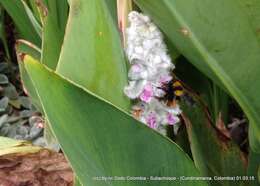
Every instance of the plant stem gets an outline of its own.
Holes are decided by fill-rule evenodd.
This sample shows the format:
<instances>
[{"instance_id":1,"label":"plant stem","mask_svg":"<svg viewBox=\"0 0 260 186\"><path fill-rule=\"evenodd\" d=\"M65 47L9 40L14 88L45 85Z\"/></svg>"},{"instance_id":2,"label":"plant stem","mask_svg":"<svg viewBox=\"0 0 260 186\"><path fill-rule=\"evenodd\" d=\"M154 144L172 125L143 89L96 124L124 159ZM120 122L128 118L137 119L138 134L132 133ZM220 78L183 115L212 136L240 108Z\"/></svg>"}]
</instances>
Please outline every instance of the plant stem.
<instances>
[{"instance_id":1,"label":"plant stem","mask_svg":"<svg viewBox=\"0 0 260 186\"><path fill-rule=\"evenodd\" d=\"M133 8L132 0L117 0L117 8L118 22L118 26L122 36L122 40L124 48L126 47L126 34L125 34L127 26L128 26L128 16L129 12L131 12Z\"/></svg>"}]
</instances>

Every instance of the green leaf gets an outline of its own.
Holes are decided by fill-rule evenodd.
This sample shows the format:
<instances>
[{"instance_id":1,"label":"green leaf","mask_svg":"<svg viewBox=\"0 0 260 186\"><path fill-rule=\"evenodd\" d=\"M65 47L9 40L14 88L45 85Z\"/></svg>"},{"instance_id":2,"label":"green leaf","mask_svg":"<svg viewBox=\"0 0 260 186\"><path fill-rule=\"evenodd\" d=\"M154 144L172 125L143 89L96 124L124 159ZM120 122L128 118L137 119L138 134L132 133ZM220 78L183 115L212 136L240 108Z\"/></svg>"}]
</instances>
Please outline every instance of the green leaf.
<instances>
[{"instance_id":1,"label":"green leaf","mask_svg":"<svg viewBox=\"0 0 260 186\"><path fill-rule=\"evenodd\" d=\"M259 175L260 165L260 154L256 153L252 151L250 151L249 154L249 160L248 164L249 164L248 166L247 175L252 177L253 176L254 176L254 180L250 181L250 186L258 186L260 181Z\"/></svg>"},{"instance_id":2,"label":"green leaf","mask_svg":"<svg viewBox=\"0 0 260 186\"><path fill-rule=\"evenodd\" d=\"M74 186L82 186L82 185L76 175L74 178Z\"/></svg>"},{"instance_id":3,"label":"green leaf","mask_svg":"<svg viewBox=\"0 0 260 186\"><path fill-rule=\"evenodd\" d=\"M235 98L249 118L250 122L250 143L254 151L260 152L260 97L256 95L260 88L260 70L259 66L260 56L260 47L254 29L248 21L248 16L240 5L239 1L232 0L228 1L224 0L213 1L209 0L191 0L193 1L177 0L174 1L168 0L155 1L141 0L136 1L142 10L149 14L176 46L180 52L188 58L190 62L203 72L215 82L226 88L231 95ZM254 82L253 86L250 85Z\"/></svg>"},{"instance_id":4,"label":"green leaf","mask_svg":"<svg viewBox=\"0 0 260 186\"><path fill-rule=\"evenodd\" d=\"M260 42L260 2L257 0L249 0L243 1L245 0L239 0L240 3L245 12L248 16L248 21L250 22L253 29L253 31L257 37L259 44Z\"/></svg>"},{"instance_id":5,"label":"green leaf","mask_svg":"<svg viewBox=\"0 0 260 186\"><path fill-rule=\"evenodd\" d=\"M35 89L29 76L28 75L27 71L25 70L24 65L21 61L21 57L22 59L24 54L28 54L34 57L35 59L40 60L41 52L41 51L38 47L27 41L23 40L17 40L16 44L15 48L16 47L17 60L18 60L20 74L23 85L32 100L32 103L36 106L38 110L43 111L41 105L40 100Z\"/></svg>"},{"instance_id":6,"label":"green leaf","mask_svg":"<svg viewBox=\"0 0 260 186\"><path fill-rule=\"evenodd\" d=\"M112 18L115 22L116 26L117 24L117 20L118 22L117 15L117 0L105 0L105 2L107 5L107 7L110 12Z\"/></svg>"},{"instance_id":7,"label":"green leaf","mask_svg":"<svg viewBox=\"0 0 260 186\"><path fill-rule=\"evenodd\" d=\"M66 22L67 24L68 10L68 5L67 0L44 0L44 3L39 4L39 8L40 8L42 12L43 28L43 36L42 55L41 62L46 65L50 68L54 70L55 70L59 59L61 47L63 42L65 30Z\"/></svg>"},{"instance_id":8,"label":"green leaf","mask_svg":"<svg viewBox=\"0 0 260 186\"><path fill-rule=\"evenodd\" d=\"M30 42L25 40L19 39L21 40L17 40L16 43L15 47L17 55L18 54L28 54L38 60L40 60L41 56L41 49L37 47L37 46ZM18 58L19 60L19 55Z\"/></svg>"},{"instance_id":9,"label":"green leaf","mask_svg":"<svg viewBox=\"0 0 260 186\"><path fill-rule=\"evenodd\" d=\"M29 17L26 12L25 8L21 0L1 0L0 3L5 9L11 17L13 20L19 32L21 39L25 39L33 43L38 46L42 45L41 44L41 39L34 27Z\"/></svg>"},{"instance_id":10,"label":"green leaf","mask_svg":"<svg viewBox=\"0 0 260 186\"><path fill-rule=\"evenodd\" d=\"M37 20L34 14L30 8L24 0L21 0L24 6L24 8L30 20L33 27L39 36L40 37L41 37L42 31L41 25L40 24Z\"/></svg>"},{"instance_id":11,"label":"green leaf","mask_svg":"<svg viewBox=\"0 0 260 186\"><path fill-rule=\"evenodd\" d=\"M28 5L32 11L34 16L38 22L39 23L41 24L41 19L39 10L37 4L38 1L36 0L26 0L28 1Z\"/></svg>"},{"instance_id":12,"label":"green leaf","mask_svg":"<svg viewBox=\"0 0 260 186\"><path fill-rule=\"evenodd\" d=\"M177 135L174 136L174 142L181 147L183 151L187 153L189 156L190 157L192 158L192 155L190 147L190 143L188 137L188 136L185 125L181 125L178 129L178 131Z\"/></svg>"},{"instance_id":13,"label":"green leaf","mask_svg":"<svg viewBox=\"0 0 260 186\"><path fill-rule=\"evenodd\" d=\"M176 64L176 61L178 57L180 57L181 54L180 53L168 38L164 38L164 40L166 44L168 52L174 64Z\"/></svg>"},{"instance_id":14,"label":"green leaf","mask_svg":"<svg viewBox=\"0 0 260 186\"><path fill-rule=\"evenodd\" d=\"M257 180L259 184L260 180L260 167L258 167L257 179L259 180Z\"/></svg>"},{"instance_id":15,"label":"green leaf","mask_svg":"<svg viewBox=\"0 0 260 186\"><path fill-rule=\"evenodd\" d=\"M23 85L27 91L31 99L34 106L42 113L44 112L38 95L27 72L24 67L24 63L21 62L21 57L23 57L23 55L28 54L32 56L39 61L41 57L41 50L39 49L31 43L27 41L22 40L18 40L16 43L16 48L17 58L19 62L19 67L21 79L23 83ZM46 124L44 132L44 136L46 140L48 147L57 150L57 148L53 148L57 146L58 146L58 142L50 128L48 122L46 122Z\"/></svg>"},{"instance_id":16,"label":"green leaf","mask_svg":"<svg viewBox=\"0 0 260 186\"><path fill-rule=\"evenodd\" d=\"M109 181L105 182L101 181L95 181L92 177L101 176L176 176L198 176L199 174L193 163L183 151L174 143L145 125L140 123L127 114L112 105L106 101L93 95L93 93L75 85L69 81L50 71L42 65L34 60L30 56L25 56L24 61L27 70L36 88L47 116L52 128L80 181L84 185L100 186L103 185L120 186L124 185L133 186L140 186L140 181ZM180 182L176 181L172 182L143 181L141 185L152 185L156 186L165 185L183 185L188 186L205 185L205 183L200 181Z\"/></svg>"},{"instance_id":17,"label":"green leaf","mask_svg":"<svg viewBox=\"0 0 260 186\"><path fill-rule=\"evenodd\" d=\"M45 118L46 122L45 120L44 135L44 139L45 139L47 144L47 148L49 148L53 150L58 151L60 150L60 146L58 141L54 133L51 128L47 117Z\"/></svg>"},{"instance_id":18,"label":"green leaf","mask_svg":"<svg viewBox=\"0 0 260 186\"><path fill-rule=\"evenodd\" d=\"M57 69L57 73L59 73L77 84L82 86L125 110L129 110L129 101L123 93L124 86L127 86L127 76L126 63L121 45L119 34L108 7L107 2L100 0L71 0L70 5L70 10L64 43Z\"/></svg>"},{"instance_id":19,"label":"green leaf","mask_svg":"<svg viewBox=\"0 0 260 186\"><path fill-rule=\"evenodd\" d=\"M196 165L204 176L211 176L212 178L215 176L241 176L241 177L246 175L246 158L244 154L240 151L239 147L226 137L219 131L215 128L213 128L213 124L209 122L211 120L202 106L198 102L195 106L191 107L184 104L182 106L183 111L187 116L183 116L186 126L193 158ZM210 185L220 186L221 185L226 186L228 185L233 186L234 182L222 180L217 180L209 182ZM237 180L236 183L238 185L244 185L246 181L242 180Z\"/></svg>"},{"instance_id":20,"label":"green leaf","mask_svg":"<svg viewBox=\"0 0 260 186\"><path fill-rule=\"evenodd\" d=\"M4 18L5 18L4 14L5 12L2 6L0 6L0 40L2 41L6 55L9 60L10 60L10 53L9 51L7 39L6 35L5 24Z\"/></svg>"}]
</instances>

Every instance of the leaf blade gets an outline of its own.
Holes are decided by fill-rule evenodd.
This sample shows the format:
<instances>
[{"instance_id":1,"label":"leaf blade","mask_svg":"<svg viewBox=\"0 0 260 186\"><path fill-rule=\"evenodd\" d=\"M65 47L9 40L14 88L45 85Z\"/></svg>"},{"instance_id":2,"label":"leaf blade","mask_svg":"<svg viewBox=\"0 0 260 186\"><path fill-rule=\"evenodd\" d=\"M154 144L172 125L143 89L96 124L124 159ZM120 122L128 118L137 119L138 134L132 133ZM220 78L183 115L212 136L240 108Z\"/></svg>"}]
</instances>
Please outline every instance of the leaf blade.
<instances>
[{"instance_id":1,"label":"leaf blade","mask_svg":"<svg viewBox=\"0 0 260 186\"><path fill-rule=\"evenodd\" d=\"M1 0L1 2L0 2L8 13L12 18L19 32L21 39L25 39L29 41L38 46L42 45L41 44L41 39L34 27L28 15L27 14L23 4L21 1L21 0L14 1L6 0Z\"/></svg>"},{"instance_id":2,"label":"leaf blade","mask_svg":"<svg viewBox=\"0 0 260 186\"><path fill-rule=\"evenodd\" d=\"M192 153L195 164L203 175L203 176L220 177L226 175L233 177L246 175L246 155L241 152L238 145L235 144L222 133L218 129L214 128L207 113L205 108L198 102L192 107L182 104L183 111L186 113L186 116L183 115L190 143ZM214 180L214 182L210 181L208 185L217 186L222 185L224 186L233 185L233 183L229 181L225 180ZM238 185L244 185L246 181L242 180L237 180L236 183Z\"/></svg>"},{"instance_id":3,"label":"leaf blade","mask_svg":"<svg viewBox=\"0 0 260 186\"><path fill-rule=\"evenodd\" d=\"M130 103L129 99L123 94L123 90L127 83L127 77L126 62L124 56L118 31L114 20L111 14L112 8L107 4L108 2L101 0L94 1L86 0L72 0L70 3L70 9L69 20L67 25L63 48L62 49L59 62L57 68L57 73L58 73L104 98L116 105L128 111Z\"/></svg>"},{"instance_id":4,"label":"leaf blade","mask_svg":"<svg viewBox=\"0 0 260 186\"><path fill-rule=\"evenodd\" d=\"M43 34L42 55L41 62L46 65L50 68L54 70L55 70L58 62L62 45L64 37L68 14L68 5L67 0L44 0L44 4L42 1L42 4L38 7L47 15L42 14L43 26Z\"/></svg>"},{"instance_id":5,"label":"leaf blade","mask_svg":"<svg viewBox=\"0 0 260 186\"><path fill-rule=\"evenodd\" d=\"M199 0L189 1L175 0L177 1L164 0L159 2L157 1L138 0L136 2L144 11L148 13L161 28L169 37L179 50L182 53L199 69L219 85L226 88L229 93L235 98L249 118L250 122L249 137L250 135L250 143L255 152L260 152L260 113L260 98L255 95L256 90L260 90L260 80L258 64L260 59L259 44L255 35L248 21L248 17L242 10L238 1L229 1L221 0L212 2L208 0L203 2ZM252 82L255 82L254 87L247 86Z\"/></svg>"},{"instance_id":6,"label":"leaf blade","mask_svg":"<svg viewBox=\"0 0 260 186\"><path fill-rule=\"evenodd\" d=\"M99 176L127 176L142 175L146 176L155 175L168 176L199 175L191 160L184 153L181 149L168 139L135 120L131 117L103 100L96 97L91 93L76 86L70 82L49 71L30 57L25 56L25 66L38 92L46 114L57 137L63 149L82 184L101 185L122 185L122 182L99 182L93 180L92 177ZM205 185L205 183L196 181L196 182L175 182L171 185ZM143 185L164 185L166 184L152 181L150 182L143 182ZM130 182L123 182L126 185L140 185L140 182L132 181ZM47 91L46 87L51 81L52 85ZM59 105L58 110L54 105ZM82 106L75 106L79 104L80 102ZM173 157L177 158L174 161Z\"/></svg>"}]
</instances>

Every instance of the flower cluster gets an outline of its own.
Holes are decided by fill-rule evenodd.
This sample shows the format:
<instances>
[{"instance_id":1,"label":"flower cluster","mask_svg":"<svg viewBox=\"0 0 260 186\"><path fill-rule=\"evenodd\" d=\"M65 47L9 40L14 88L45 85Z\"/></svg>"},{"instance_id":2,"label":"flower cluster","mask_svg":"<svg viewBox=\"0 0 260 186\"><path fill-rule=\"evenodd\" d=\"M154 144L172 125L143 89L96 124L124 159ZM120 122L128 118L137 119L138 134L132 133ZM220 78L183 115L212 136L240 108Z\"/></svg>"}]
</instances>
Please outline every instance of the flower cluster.
<instances>
[{"instance_id":1,"label":"flower cluster","mask_svg":"<svg viewBox=\"0 0 260 186\"><path fill-rule=\"evenodd\" d=\"M165 87L173 78L171 74L172 71L175 67L167 53L167 49L163 39L162 33L160 31L151 21L149 17L134 11L129 14L130 27L126 31L127 42L126 45L126 53L131 66L128 73L129 85L124 90L125 93L130 99L137 100L137 104L133 108L133 113L135 117L150 127L164 133L166 124L173 125L179 121L178 115L181 111L178 105L171 107L167 106L160 98L164 97L166 93L162 87Z\"/></svg>"}]
</instances>

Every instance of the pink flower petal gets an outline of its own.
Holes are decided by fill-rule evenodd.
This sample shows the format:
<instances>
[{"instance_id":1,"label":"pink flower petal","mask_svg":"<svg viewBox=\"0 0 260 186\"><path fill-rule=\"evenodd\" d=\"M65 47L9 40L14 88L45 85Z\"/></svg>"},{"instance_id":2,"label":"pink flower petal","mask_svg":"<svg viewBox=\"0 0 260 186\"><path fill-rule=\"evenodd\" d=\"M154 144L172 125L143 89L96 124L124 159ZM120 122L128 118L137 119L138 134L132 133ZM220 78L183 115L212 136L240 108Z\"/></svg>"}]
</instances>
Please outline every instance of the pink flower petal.
<instances>
[{"instance_id":1,"label":"pink flower petal","mask_svg":"<svg viewBox=\"0 0 260 186\"><path fill-rule=\"evenodd\" d=\"M156 129L156 119L157 121L156 114L154 113L150 113L146 119L146 121L149 127L155 129Z\"/></svg>"},{"instance_id":2,"label":"pink flower petal","mask_svg":"<svg viewBox=\"0 0 260 186\"><path fill-rule=\"evenodd\" d=\"M143 92L141 93L140 98L141 100L147 103L150 102L153 96L153 90L151 85L149 84L147 84L144 88Z\"/></svg>"},{"instance_id":3,"label":"pink flower petal","mask_svg":"<svg viewBox=\"0 0 260 186\"><path fill-rule=\"evenodd\" d=\"M141 72L141 66L138 64L133 64L135 65L131 65L133 66L131 67L134 73L135 72L136 73Z\"/></svg>"},{"instance_id":4,"label":"pink flower petal","mask_svg":"<svg viewBox=\"0 0 260 186\"><path fill-rule=\"evenodd\" d=\"M169 125L173 125L177 123L179 120L179 118L170 113L168 113L167 116L167 121Z\"/></svg>"}]
</instances>

